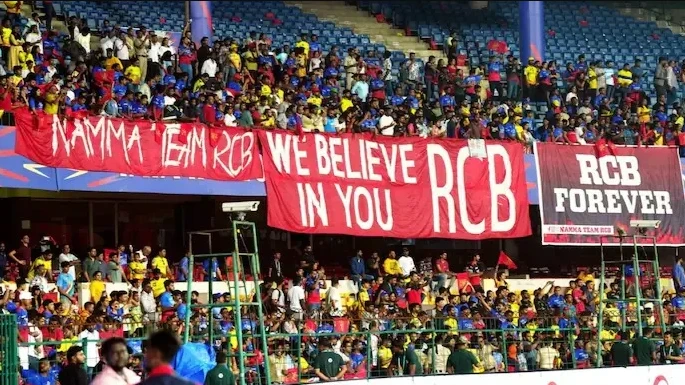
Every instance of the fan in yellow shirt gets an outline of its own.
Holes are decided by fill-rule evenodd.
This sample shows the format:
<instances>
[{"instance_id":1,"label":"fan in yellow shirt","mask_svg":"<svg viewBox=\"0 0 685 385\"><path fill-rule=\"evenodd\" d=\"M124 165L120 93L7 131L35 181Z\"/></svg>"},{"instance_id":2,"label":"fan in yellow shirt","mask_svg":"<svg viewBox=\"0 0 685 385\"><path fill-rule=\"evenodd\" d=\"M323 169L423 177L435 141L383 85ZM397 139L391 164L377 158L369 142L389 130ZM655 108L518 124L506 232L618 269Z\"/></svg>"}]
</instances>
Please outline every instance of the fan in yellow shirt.
<instances>
[{"instance_id":1,"label":"fan in yellow shirt","mask_svg":"<svg viewBox=\"0 0 685 385\"><path fill-rule=\"evenodd\" d=\"M172 272L169 266L168 261L166 257L166 249L161 249L156 257L152 259L151 265L153 269L159 269L162 275L171 278L172 276Z\"/></svg>"},{"instance_id":2,"label":"fan in yellow shirt","mask_svg":"<svg viewBox=\"0 0 685 385\"><path fill-rule=\"evenodd\" d=\"M134 63L132 64L126 68L124 75L128 78L130 79L133 84L140 84L142 72L141 68L139 67Z\"/></svg>"},{"instance_id":3,"label":"fan in yellow shirt","mask_svg":"<svg viewBox=\"0 0 685 385\"><path fill-rule=\"evenodd\" d=\"M29 280L33 279L37 270L39 266L43 266L48 274L51 274L52 270L52 253L47 253L42 255L34 261L28 273L28 278Z\"/></svg>"},{"instance_id":4,"label":"fan in yellow shirt","mask_svg":"<svg viewBox=\"0 0 685 385\"><path fill-rule=\"evenodd\" d=\"M157 298L166 291L165 282L168 280L160 274L162 273L157 269L153 270L154 278L150 282L152 289L154 298Z\"/></svg>"},{"instance_id":5,"label":"fan in yellow shirt","mask_svg":"<svg viewBox=\"0 0 685 385\"><path fill-rule=\"evenodd\" d=\"M93 278L91 281L89 286L91 297L91 302L98 303L106 293L106 287L102 277L102 272L97 271L93 274Z\"/></svg>"},{"instance_id":6,"label":"fan in yellow shirt","mask_svg":"<svg viewBox=\"0 0 685 385\"><path fill-rule=\"evenodd\" d=\"M392 342L389 336L384 336L382 341L382 345L378 349L378 366L382 369L388 369L392 361L393 356L393 352L391 348Z\"/></svg>"},{"instance_id":7,"label":"fan in yellow shirt","mask_svg":"<svg viewBox=\"0 0 685 385\"><path fill-rule=\"evenodd\" d=\"M397 261L395 252L391 251L389 255L383 263L383 269L385 273L389 275L400 276L402 275L402 271L398 261Z\"/></svg>"}]
</instances>

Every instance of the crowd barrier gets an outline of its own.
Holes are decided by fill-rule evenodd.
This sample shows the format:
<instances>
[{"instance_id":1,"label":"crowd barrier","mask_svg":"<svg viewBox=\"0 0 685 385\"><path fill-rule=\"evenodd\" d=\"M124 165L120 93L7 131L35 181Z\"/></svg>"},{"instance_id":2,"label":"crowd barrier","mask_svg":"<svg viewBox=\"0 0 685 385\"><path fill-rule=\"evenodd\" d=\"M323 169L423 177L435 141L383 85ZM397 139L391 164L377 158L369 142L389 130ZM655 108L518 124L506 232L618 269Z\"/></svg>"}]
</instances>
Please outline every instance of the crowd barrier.
<instances>
[{"instance_id":1,"label":"crowd barrier","mask_svg":"<svg viewBox=\"0 0 685 385\"><path fill-rule=\"evenodd\" d=\"M575 278L569 277L551 278L513 279L508 279L509 290L513 292L518 292L525 290L531 292L537 289L545 286L548 281L553 281L555 285L565 288L568 283ZM246 281L245 286L241 282L237 291L234 288L233 282L222 281L217 282L213 282L213 293L236 292L243 295L250 292L254 287L254 281ZM347 296L357 293L357 288L353 281L349 280L340 280L338 285L342 296ZM192 282L192 290L200 293L200 301L207 302L209 290L209 282ZM89 283L80 283L77 287L79 299L80 306L91 300L90 296ZM129 285L125 283L106 283L106 290L109 294L113 291L129 291ZM673 291L674 289L672 278L661 278L660 283L663 290ZM496 290L495 284L493 279L483 279L483 288L486 290ZM175 290L186 291L187 286L187 282L175 282ZM49 291L56 291L55 285L51 283L47 286ZM595 279L595 287L599 287L600 279ZM14 289L13 284L10 284L10 288ZM330 286L330 280L326 283Z\"/></svg>"},{"instance_id":2,"label":"crowd barrier","mask_svg":"<svg viewBox=\"0 0 685 385\"><path fill-rule=\"evenodd\" d=\"M614 384L637 385L675 385L682 384L685 373L685 366L681 365L657 366L606 368L597 369L548 371L509 373L480 374L476 375L449 375L414 377L392 378L347 381L345 385L450 385L454 384L475 385L498 385L504 383L508 385L573 385L584 384L593 385L610 381Z\"/></svg>"}]
</instances>

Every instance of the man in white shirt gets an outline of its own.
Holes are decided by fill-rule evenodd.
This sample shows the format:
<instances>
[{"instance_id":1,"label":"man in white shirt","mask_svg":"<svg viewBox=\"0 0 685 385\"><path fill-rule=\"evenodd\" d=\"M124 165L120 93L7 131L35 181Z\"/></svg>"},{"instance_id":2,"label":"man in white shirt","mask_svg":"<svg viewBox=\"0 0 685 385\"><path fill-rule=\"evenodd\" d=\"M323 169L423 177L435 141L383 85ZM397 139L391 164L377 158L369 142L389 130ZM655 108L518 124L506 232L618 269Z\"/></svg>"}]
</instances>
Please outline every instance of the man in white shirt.
<instances>
[{"instance_id":1,"label":"man in white shirt","mask_svg":"<svg viewBox=\"0 0 685 385\"><path fill-rule=\"evenodd\" d=\"M287 294L289 305L289 309L293 314L296 320L303 320L303 314L305 307L305 294L304 290L301 285L301 278L297 278L293 280L292 285L289 289Z\"/></svg>"},{"instance_id":2,"label":"man in white shirt","mask_svg":"<svg viewBox=\"0 0 685 385\"><path fill-rule=\"evenodd\" d=\"M396 124L391 114L392 109L388 106L384 111L379 121L378 126L378 130L381 135L388 136L394 136L394 131Z\"/></svg>"},{"instance_id":3,"label":"man in white shirt","mask_svg":"<svg viewBox=\"0 0 685 385\"><path fill-rule=\"evenodd\" d=\"M142 290L140 295L141 303L141 308L143 315L143 321L156 322L157 320L157 305L152 291L152 287L149 279L145 279L142 286Z\"/></svg>"},{"instance_id":4,"label":"man in white shirt","mask_svg":"<svg viewBox=\"0 0 685 385\"><path fill-rule=\"evenodd\" d=\"M555 361L559 356L559 352L548 343L546 343L545 346L541 347L538 352L537 358L538 368L542 370L551 370L555 369Z\"/></svg>"},{"instance_id":5,"label":"man in white shirt","mask_svg":"<svg viewBox=\"0 0 685 385\"><path fill-rule=\"evenodd\" d=\"M129 50L132 48L127 43L126 33L122 32L121 35L114 40L114 45L117 58L121 61L125 68L128 66L130 58L130 54Z\"/></svg>"},{"instance_id":6,"label":"man in white shirt","mask_svg":"<svg viewBox=\"0 0 685 385\"><path fill-rule=\"evenodd\" d=\"M201 69L200 73L209 75L210 78L214 78L216 74L218 66L216 60L216 54L212 53L210 57L206 60L204 62Z\"/></svg>"},{"instance_id":7,"label":"man in white shirt","mask_svg":"<svg viewBox=\"0 0 685 385\"><path fill-rule=\"evenodd\" d=\"M92 377L93 370L100 360L99 354L100 340L99 332L95 329L96 319L90 316L86 321L86 328L78 336L78 341L86 340L86 346L83 347L86 354L86 360L87 370L89 377Z\"/></svg>"},{"instance_id":8,"label":"man in white shirt","mask_svg":"<svg viewBox=\"0 0 685 385\"><path fill-rule=\"evenodd\" d=\"M75 280L76 278L75 269L75 265L80 263L77 257L70 252L70 245L66 244L63 247L62 253L59 256L59 263L67 262L70 263L68 274Z\"/></svg>"},{"instance_id":9,"label":"man in white shirt","mask_svg":"<svg viewBox=\"0 0 685 385\"><path fill-rule=\"evenodd\" d=\"M413 258L409 254L408 248L404 248L402 256L398 260L399 265L401 270L404 277L408 277L411 272L416 271L416 267Z\"/></svg>"},{"instance_id":10,"label":"man in white shirt","mask_svg":"<svg viewBox=\"0 0 685 385\"><path fill-rule=\"evenodd\" d=\"M326 300L330 306L332 316L342 316L344 311L343 307L342 300L339 288L339 282L337 278L331 278L331 286L327 294Z\"/></svg>"},{"instance_id":11,"label":"man in white shirt","mask_svg":"<svg viewBox=\"0 0 685 385\"><path fill-rule=\"evenodd\" d=\"M278 309L278 312L283 313L285 312L285 296L282 290L282 286L283 282L280 278L278 282L274 282L273 285L275 286L272 292L271 297L273 305Z\"/></svg>"},{"instance_id":12,"label":"man in white shirt","mask_svg":"<svg viewBox=\"0 0 685 385\"><path fill-rule=\"evenodd\" d=\"M114 30L110 30L108 34L103 38L100 41L100 45L103 56L107 56L107 50L111 48L114 52L115 50L115 42L117 39Z\"/></svg>"}]
</instances>

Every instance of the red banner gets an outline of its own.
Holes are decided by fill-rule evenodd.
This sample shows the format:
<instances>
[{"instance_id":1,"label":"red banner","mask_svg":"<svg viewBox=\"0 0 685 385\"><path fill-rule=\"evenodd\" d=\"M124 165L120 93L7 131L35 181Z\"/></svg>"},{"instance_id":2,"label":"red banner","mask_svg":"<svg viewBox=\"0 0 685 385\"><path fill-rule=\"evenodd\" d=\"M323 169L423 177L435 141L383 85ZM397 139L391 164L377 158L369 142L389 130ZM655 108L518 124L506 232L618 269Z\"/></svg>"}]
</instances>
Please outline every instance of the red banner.
<instances>
[{"instance_id":1,"label":"red banner","mask_svg":"<svg viewBox=\"0 0 685 385\"><path fill-rule=\"evenodd\" d=\"M268 225L286 230L303 233L341 234L403 238L456 238L460 239L511 238L531 235L522 146L514 143L495 143L486 145L487 157L483 159L471 157L466 141L413 138L398 138L348 134L332 136L321 134L299 136L281 131L259 131L258 135L262 147L267 195Z\"/></svg>"},{"instance_id":2,"label":"red banner","mask_svg":"<svg viewBox=\"0 0 685 385\"><path fill-rule=\"evenodd\" d=\"M211 128L199 123L164 124L147 121L134 121L101 117L90 117L86 119L69 120L53 115L35 115L23 111L15 113L17 131L15 152L41 165L80 170L113 172L144 176L172 176L191 177L220 180L245 180L262 178L262 171L256 134L237 128Z\"/></svg>"},{"instance_id":3,"label":"red banner","mask_svg":"<svg viewBox=\"0 0 685 385\"><path fill-rule=\"evenodd\" d=\"M658 229L649 229L649 224L644 223L647 236L655 236L659 245L670 246L682 246L685 242L685 201L679 156L676 148L660 147L606 147L557 145L550 143L538 143L535 150L538 173L538 182L543 244L566 245L600 245L616 245L620 244L619 233L627 235L638 234L638 229L630 227L630 220L660 221ZM639 241L651 245L651 239L643 238Z\"/></svg>"}]
</instances>

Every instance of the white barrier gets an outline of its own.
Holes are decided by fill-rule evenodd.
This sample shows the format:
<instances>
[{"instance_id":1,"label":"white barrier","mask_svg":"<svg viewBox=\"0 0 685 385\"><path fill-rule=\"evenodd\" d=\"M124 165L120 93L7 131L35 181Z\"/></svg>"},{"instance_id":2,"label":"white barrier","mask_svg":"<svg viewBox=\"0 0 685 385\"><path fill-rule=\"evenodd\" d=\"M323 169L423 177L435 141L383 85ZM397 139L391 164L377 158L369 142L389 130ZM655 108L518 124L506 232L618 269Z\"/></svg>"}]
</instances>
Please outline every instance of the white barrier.
<instances>
[{"instance_id":1,"label":"white barrier","mask_svg":"<svg viewBox=\"0 0 685 385\"><path fill-rule=\"evenodd\" d=\"M661 366L567 370L510 373L478 374L468 375L451 375L416 377L401 377L365 380L344 381L344 385L451 385L455 384L466 385L498 385L506 383L508 385L597 385L607 383L626 385L680 385L685 383L685 365L665 365Z\"/></svg>"},{"instance_id":2,"label":"white barrier","mask_svg":"<svg viewBox=\"0 0 685 385\"><path fill-rule=\"evenodd\" d=\"M522 290L527 290L532 294L533 290L543 287L549 281L554 281L554 285L566 287L572 278L565 277L561 278L508 279L508 282L510 291L519 292ZM233 282L213 282L213 293L219 293L226 292L237 293L244 295L250 292L254 287L253 281L248 281L245 288L241 283L238 291L233 290ZM206 302L209 290L209 286L208 282L193 282L192 290L199 292L201 301ZM83 305L86 302L90 301L89 283L78 283L79 304ZM357 288L351 280L339 280L341 295L346 296L357 292ZM130 289L126 283L106 283L106 290L108 294L114 291L121 291ZM673 291L673 280L669 278L661 278L660 281L662 289ZM483 286L485 290L495 290L494 279L483 279ZM187 287L186 282L175 282L175 289L185 291ZM596 288L599 290L600 279L595 279ZM48 289L55 290L54 284L50 284Z\"/></svg>"}]
</instances>

